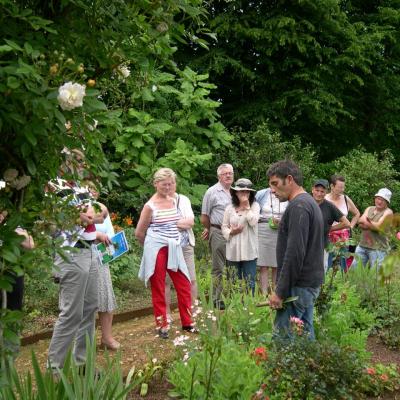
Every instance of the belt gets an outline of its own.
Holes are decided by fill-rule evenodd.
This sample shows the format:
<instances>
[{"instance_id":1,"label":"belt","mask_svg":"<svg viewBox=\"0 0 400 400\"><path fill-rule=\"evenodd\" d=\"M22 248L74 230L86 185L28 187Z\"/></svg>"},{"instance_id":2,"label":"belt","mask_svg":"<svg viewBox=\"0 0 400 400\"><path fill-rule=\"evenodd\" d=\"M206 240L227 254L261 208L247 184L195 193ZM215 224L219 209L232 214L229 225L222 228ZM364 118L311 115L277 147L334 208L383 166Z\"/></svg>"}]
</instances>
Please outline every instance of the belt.
<instances>
[{"instance_id":1,"label":"belt","mask_svg":"<svg viewBox=\"0 0 400 400\"><path fill-rule=\"evenodd\" d=\"M260 218L258 222L261 223L268 223L269 221L269 219L261 218Z\"/></svg>"},{"instance_id":2,"label":"belt","mask_svg":"<svg viewBox=\"0 0 400 400\"><path fill-rule=\"evenodd\" d=\"M221 229L221 225L215 224L210 224L210 226L218 229Z\"/></svg>"},{"instance_id":3,"label":"belt","mask_svg":"<svg viewBox=\"0 0 400 400\"><path fill-rule=\"evenodd\" d=\"M91 245L95 243L95 240L85 240L81 239L77 241L77 242L74 246L74 248L87 248L91 246Z\"/></svg>"}]
</instances>

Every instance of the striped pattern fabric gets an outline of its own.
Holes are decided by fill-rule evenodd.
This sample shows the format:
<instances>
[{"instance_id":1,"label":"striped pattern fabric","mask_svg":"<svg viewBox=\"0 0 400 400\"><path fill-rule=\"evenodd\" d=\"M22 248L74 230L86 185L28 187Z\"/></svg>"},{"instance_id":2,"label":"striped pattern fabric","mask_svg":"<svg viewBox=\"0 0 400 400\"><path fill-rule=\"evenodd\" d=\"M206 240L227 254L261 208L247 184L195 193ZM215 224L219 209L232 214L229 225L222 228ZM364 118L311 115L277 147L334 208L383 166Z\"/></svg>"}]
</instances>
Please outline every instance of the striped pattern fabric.
<instances>
[{"instance_id":1,"label":"striped pattern fabric","mask_svg":"<svg viewBox=\"0 0 400 400\"><path fill-rule=\"evenodd\" d=\"M176 207L168 209L156 209L152 203L147 203L153 211L152 220L150 224L150 228L156 233L165 238L171 238L180 241L180 235L179 231L177 227L177 222L181 217Z\"/></svg>"}]
</instances>

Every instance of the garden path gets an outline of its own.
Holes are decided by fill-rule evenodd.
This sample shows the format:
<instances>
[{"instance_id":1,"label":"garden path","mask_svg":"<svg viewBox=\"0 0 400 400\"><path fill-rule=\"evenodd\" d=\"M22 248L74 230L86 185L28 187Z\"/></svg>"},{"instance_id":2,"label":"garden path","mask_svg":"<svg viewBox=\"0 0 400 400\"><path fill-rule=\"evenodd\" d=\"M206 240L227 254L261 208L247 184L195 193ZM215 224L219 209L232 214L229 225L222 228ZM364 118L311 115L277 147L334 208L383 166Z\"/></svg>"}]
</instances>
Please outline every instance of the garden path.
<instances>
[{"instance_id":1,"label":"garden path","mask_svg":"<svg viewBox=\"0 0 400 400\"><path fill-rule=\"evenodd\" d=\"M122 322L113 326L114 337L121 343L121 364L125 376L134 365L138 369L142 369L144 364L155 358L157 359L157 363L172 360L175 352L173 342L173 338L182 334L179 329L179 316L177 312L172 314L174 321L171 328L170 340L162 340L157 336L154 325L154 319L153 315ZM44 369L46 365L47 355L50 339L45 339L34 344L21 347L20 353L16 361L17 370L21 372L33 371L31 359L31 352L34 351L39 363ZM97 361L99 365L103 364L105 351L98 347L97 352ZM99 330L97 328L97 344L100 344Z\"/></svg>"}]
</instances>

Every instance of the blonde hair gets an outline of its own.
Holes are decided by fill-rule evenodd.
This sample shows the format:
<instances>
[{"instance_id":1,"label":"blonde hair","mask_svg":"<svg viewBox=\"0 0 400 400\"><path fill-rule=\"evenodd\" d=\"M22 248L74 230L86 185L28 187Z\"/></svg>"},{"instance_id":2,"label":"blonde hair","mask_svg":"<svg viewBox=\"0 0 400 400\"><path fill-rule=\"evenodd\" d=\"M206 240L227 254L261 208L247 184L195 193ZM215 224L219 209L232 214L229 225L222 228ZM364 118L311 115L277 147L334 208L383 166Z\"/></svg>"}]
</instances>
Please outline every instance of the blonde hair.
<instances>
[{"instance_id":1,"label":"blonde hair","mask_svg":"<svg viewBox=\"0 0 400 400\"><path fill-rule=\"evenodd\" d=\"M154 183L170 178L175 180L176 179L176 175L174 171L172 169L168 168L161 168L155 172L153 176L153 183Z\"/></svg>"}]
</instances>

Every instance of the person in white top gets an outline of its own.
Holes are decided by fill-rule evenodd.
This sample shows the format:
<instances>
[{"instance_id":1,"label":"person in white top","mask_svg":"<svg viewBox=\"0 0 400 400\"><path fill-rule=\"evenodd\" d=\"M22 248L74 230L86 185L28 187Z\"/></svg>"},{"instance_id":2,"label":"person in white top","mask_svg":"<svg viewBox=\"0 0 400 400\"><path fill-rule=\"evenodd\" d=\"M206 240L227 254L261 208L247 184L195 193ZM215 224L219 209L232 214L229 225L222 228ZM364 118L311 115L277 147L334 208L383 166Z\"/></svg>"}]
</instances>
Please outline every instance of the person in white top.
<instances>
[{"instance_id":1,"label":"person in white top","mask_svg":"<svg viewBox=\"0 0 400 400\"><path fill-rule=\"evenodd\" d=\"M171 188L171 196L176 199L177 209L182 218L176 223L181 234L181 244L184 258L188 268L191 282L191 297L192 307L193 307L198 295L195 267L195 258L194 254L195 238L192 227L194 226L194 215L189 198L181 194L176 194L176 179L174 179ZM167 276L165 289L165 293L167 310L167 316L168 322L172 322L170 306L171 300L171 279Z\"/></svg>"},{"instance_id":2,"label":"person in white top","mask_svg":"<svg viewBox=\"0 0 400 400\"><path fill-rule=\"evenodd\" d=\"M228 265L236 267L239 279L244 279L254 295L255 289L256 267L256 262L258 255L258 250L257 227L260 209L259 205L255 200L255 191L252 187L252 182L248 179L242 178L235 181L235 186L231 188L232 204L227 206L224 214L222 226L222 233L227 242L226 245L226 256Z\"/></svg>"},{"instance_id":3,"label":"person in white top","mask_svg":"<svg viewBox=\"0 0 400 400\"><path fill-rule=\"evenodd\" d=\"M258 236L259 256L257 262L260 274L260 288L263 295L267 294L270 288L273 292L276 281L277 271L276 251L278 232L279 223L288 204L288 201L282 202L272 192L270 188L266 188L257 192L255 198L260 206L260 216L258 226ZM269 269L271 272L271 282L269 285Z\"/></svg>"}]
</instances>

